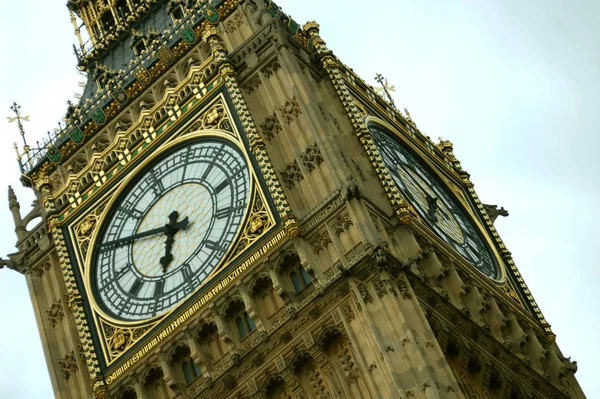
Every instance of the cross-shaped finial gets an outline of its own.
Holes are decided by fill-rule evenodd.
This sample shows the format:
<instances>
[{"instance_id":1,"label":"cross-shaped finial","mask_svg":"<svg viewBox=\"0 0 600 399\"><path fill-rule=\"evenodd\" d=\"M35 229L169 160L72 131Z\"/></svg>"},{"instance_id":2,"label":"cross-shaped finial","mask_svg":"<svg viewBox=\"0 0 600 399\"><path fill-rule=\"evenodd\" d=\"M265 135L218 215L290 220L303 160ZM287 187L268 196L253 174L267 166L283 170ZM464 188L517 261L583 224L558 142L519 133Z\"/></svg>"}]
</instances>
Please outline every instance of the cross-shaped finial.
<instances>
[{"instance_id":1,"label":"cross-shaped finial","mask_svg":"<svg viewBox=\"0 0 600 399\"><path fill-rule=\"evenodd\" d=\"M16 115L16 117L7 117L7 118L10 124L11 123L17 122L19 130L24 142L24 146L27 147L27 143L25 137L25 133L24 128L22 122L26 121L30 121L29 116L21 116L20 110L21 106L14 102L12 106L10 108Z\"/></svg>"},{"instance_id":2,"label":"cross-shaped finial","mask_svg":"<svg viewBox=\"0 0 600 399\"><path fill-rule=\"evenodd\" d=\"M388 83L387 79L382 76L381 74L377 73L375 79L378 83L382 85L382 87L375 90L380 94L384 93L387 98L387 99L391 106L395 107L395 104L390 92L395 92L395 86L390 86Z\"/></svg>"}]
</instances>

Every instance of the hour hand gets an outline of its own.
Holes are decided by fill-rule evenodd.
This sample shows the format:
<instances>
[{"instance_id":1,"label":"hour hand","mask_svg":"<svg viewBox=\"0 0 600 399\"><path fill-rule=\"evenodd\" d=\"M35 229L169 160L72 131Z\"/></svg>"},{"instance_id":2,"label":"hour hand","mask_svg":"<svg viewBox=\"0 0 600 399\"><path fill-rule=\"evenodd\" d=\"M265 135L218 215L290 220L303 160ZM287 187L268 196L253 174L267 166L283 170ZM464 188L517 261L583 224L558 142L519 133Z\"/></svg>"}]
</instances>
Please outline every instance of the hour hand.
<instances>
[{"instance_id":1,"label":"hour hand","mask_svg":"<svg viewBox=\"0 0 600 399\"><path fill-rule=\"evenodd\" d=\"M164 231L166 236L165 247L165 255L160 259L160 263L162 267L164 273L166 273L169 265L173 260L173 256L171 252L174 241L175 234L180 230L184 230L188 227L189 223L188 217L178 222L177 220L179 215L177 211L173 211L169 216L169 223L165 227Z\"/></svg>"},{"instance_id":2,"label":"hour hand","mask_svg":"<svg viewBox=\"0 0 600 399\"><path fill-rule=\"evenodd\" d=\"M428 210L429 216L430 218L433 223L437 223L438 219L437 221L436 210L438 209L438 205L437 202L438 198L431 196L427 193Z\"/></svg>"}]
</instances>

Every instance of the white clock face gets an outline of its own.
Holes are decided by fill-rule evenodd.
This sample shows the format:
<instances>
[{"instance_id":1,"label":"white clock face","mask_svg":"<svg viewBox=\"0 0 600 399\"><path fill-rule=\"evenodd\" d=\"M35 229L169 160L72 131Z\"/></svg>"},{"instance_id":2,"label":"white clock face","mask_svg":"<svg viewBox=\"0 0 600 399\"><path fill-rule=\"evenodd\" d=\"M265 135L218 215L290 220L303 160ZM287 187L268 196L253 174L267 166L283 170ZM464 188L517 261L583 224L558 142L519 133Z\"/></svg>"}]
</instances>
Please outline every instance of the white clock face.
<instances>
[{"instance_id":1,"label":"white clock face","mask_svg":"<svg viewBox=\"0 0 600 399\"><path fill-rule=\"evenodd\" d=\"M388 133L377 127L369 126L375 142L386 166L398 187L425 221L430 225L437 234L480 271L489 277L497 280L500 276L500 269L493 255L470 218L466 215L461 206L448 192L445 186L404 146Z\"/></svg>"},{"instance_id":2,"label":"white clock face","mask_svg":"<svg viewBox=\"0 0 600 399\"><path fill-rule=\"evenodd\" d=\"M112 210L96 248L92 276L96 298L106 312L117 318L130 321L147 319L168 311L190 295L217 267L234 241L243 221L250 195L250 178L247 164L239 150L225 141L213 139L192 142L176 148L148 166L119 199Z\"/></svg>"}]
</instances>

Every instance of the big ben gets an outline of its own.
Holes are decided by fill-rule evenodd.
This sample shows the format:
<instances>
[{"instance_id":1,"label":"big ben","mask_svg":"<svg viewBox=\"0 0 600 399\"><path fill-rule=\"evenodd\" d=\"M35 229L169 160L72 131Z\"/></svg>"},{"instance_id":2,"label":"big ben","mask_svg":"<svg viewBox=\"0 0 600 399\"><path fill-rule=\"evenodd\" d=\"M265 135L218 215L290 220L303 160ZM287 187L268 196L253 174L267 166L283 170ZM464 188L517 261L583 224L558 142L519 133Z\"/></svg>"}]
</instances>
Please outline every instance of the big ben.
<instances>
[{"instance_id":1,"label":"big ben","mask_svg":"<svg viewBox=\"0 0 600 399\"><path fill-rule=\"evenodd\" d=\"M16 198L11 192L10 205L17 229L18 249L5 264L36 284L34 306L45 310L38 321L56 398L579 398L585 397L574 376L575 366L560 352L553 333L494 227L495 211L481 203L468 174L460 164L449 141L435 142L421 132L412 118L362 80L329 49L316 22L299 23L271 1L258 0L68 1L68 8L90 36L77 47L78 66L88 77L80 103L68 105L65 125L41 147L20 149L21 180L39 198L32 214L21 216ZM30 231L24 228L34 216L43 222Z\"/></svg>"}]
</instances>

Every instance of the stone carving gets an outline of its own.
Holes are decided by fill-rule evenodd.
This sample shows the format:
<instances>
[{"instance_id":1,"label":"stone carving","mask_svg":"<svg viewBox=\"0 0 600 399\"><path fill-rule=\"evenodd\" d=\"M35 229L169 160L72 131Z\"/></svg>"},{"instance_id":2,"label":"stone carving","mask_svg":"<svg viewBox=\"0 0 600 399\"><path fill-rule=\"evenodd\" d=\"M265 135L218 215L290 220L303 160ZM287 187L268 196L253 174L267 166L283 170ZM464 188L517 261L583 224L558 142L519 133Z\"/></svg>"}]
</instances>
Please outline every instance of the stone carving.
<instances>
[{"instance_id":1,"label":"stone carving","mask_svg":"<svg viewBox=\"0 0 600 399\"><path fill-rule=\"evenodd\" d=\"M232 33L236 31L243 23L243 18L241 13L240 12L236 12L231 15L231 17L226 20L225 25L226 29L228 33Z\"/></svg>"},{"instance_id":2,"label":"stone carving","mask_svg":"<svg viewBox=\"0 0 600 399\"><path fill-rule=\"evenodd\" d=\"M505 210L502 206L499 210L497 205L491 205L483 204L484 209L488 215L491 221L493 224L498 217L499 216L505 217L509 216L509 214L507 210Z\"/></svg>"},{"instance_id":3,"label":"stone carving","mask_svg":"<svg viewBox=\"0 0 600 399\"><path fill-rule=\"evenodd\" d=\"M398 287L402 296L403 299L411 299L412 296L410 292L410 287L408 282L404 276L400 276L398 279Z\"/></svg>"},{"instance_id":4,"label":"stone carving","mask_svg":"<svg viewBox=\"0 0 600 399\"><path fill-rule=\"evenodd\" d=\"M344 317L347 322L352 322L350 321L354 320L355 316L354 312L352 308L349 304L346 304L342 305L342 310Z\"/></svg>"},{"instance_id":5,"label":"stone carving","mask_svg":"<svg viewBox=\"0 0 600 399\"><path fill-rule=\"evenodd\" d=\"M374 284L376 293L379 298L383 298L388 292L384 282L380 279L378 279Z\"/></svg>"},{"instance_id":6,"label":"stone carving","mask_svg":"<svg viewBox=\"0 0 600 399\"><path fill-rule=\"evenodd\" d=\"M372 302L374 300L373 299L367 288L364 284L360 283L356 286L362 298L363 302L367 304Z\"/></svg>"},{"instance_id":7,"label":"stone carving","mask_svg":"<svg viewBox=\"0 0 600 399\"><path fill-rule=\"evenodd\" d=\"M310 171L314 170L318 165L324 161L324 160L318 147L315 143L313 146L309 146L304 153L299 156L302 162L306 167Z\"/></svg>"},{"instance_id":8,"label":"stone carving","mask_svg":"<svg viewBox=\"0 0 600 399\"><path fill-rule=\"evenodd\" d=\"M278 118L276 114L271 115L273 116L269 116L261 126L261 130L265 139L269 141L275 137L282 129L281 125Z\"/></svg>"},{"instance_id":9,"label":"stone carving","mask_svg":"<svg viewBox=\"0 0 600 399\"><path fill-rule=\"evenodd\" d=\"M286 102L283 106L279 107L279 111L281 114L284 121L289 124L293 121L300 115L301 111L300 106L298 102L294 97Z\"/></svg>"},{"instance_id":10,"label":"stone carving","mask_svg":"<svg viewBox=\"0 0 600 399\"><path fill-rule=\"evenodd\" d=\"M327 231L323 229L323 231L318 232L313 236L315 237L311 240L311 244L314 250L314 252L318 254L321 251L326 249L328 244L332 243L332 241Z\"/></svg>"},{"instance_id":11,"label":"stone carving","mask_svg":"<svg viewBox=\"0 0 600 399\"><path fill-rule=\"evenodd\" d=\"M67 380L69 379L71 375L78 371L78 365L76 356L74 351L71 351L63 357L63 359L59 361L59 366L64 378Z\"/></svg>"},{"instance_id":12,"label":"stone carving","mask_svg":"<svg viewBox=\"0 0 600 399\"><path fill-rule=\"evenodd\" d=\"M348 214L347 214L340 216L334 221L333 226L332 226L335 232L338 236L349 229L349 227L353 224Z\"/></svg>"},{"instance_id":13,"label":"stone carving","mask_svg":"<svg viewBox=\"0 0 600 399\"><path fill-rule=\"evenodd\" d=\"M64 312L61 301L59 300L51 306L47 311L48 319L50 327L54 328L64 317Z\"/></svg>"},{"instance_id":14,"label":"stone carving","mask_svg":"<svg viewBox=\"0 0 600 399\"><path fill-rule=\"evenodd\" d=\"M295 161L288 165L285 170L280 172L282 179L283 183L289 188L293 187L295 182L296 183L303 179L303 175L297 162Z\"/></svg>"},{"instance_id":15,"label":"stone carving","mask_svg":"<svg viewBox=\"0 0 600 399\"><path fill-rule=\"evenodd\" d=\"M40 277L43 276L45 272L51 268L51 264L49 261L45 262L37 263L28 270L25 271Z\"/></svg>"}]
</instances>

